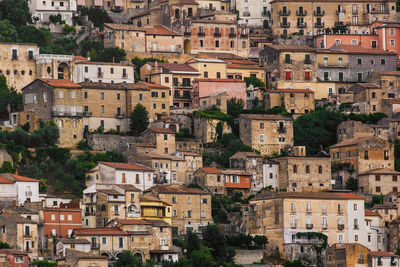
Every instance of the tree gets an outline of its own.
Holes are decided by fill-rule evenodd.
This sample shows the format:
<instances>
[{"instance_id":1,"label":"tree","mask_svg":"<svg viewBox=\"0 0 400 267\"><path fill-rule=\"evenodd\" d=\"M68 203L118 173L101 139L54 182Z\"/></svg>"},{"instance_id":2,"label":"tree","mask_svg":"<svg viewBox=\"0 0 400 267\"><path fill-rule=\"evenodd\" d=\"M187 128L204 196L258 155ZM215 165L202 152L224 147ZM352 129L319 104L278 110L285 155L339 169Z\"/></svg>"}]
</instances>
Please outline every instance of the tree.
<instances>
[{"instance_id":1,"label":"tree","mask_svg":"<svg viewBox=\"0 0 400 267\"><path fill-rule=\"evenodd\" d=\"M22 95L16 92L17 91L13 88L8 88L6 78L4 75L0 75L0 119L5 120L9 119L9 110L12 112L21 110L22 106Z\"/></svg>"},{"instance_id":2,"label":"tree","mask_svg":"<svg viewBox=\"0 0 400 267\"><path fill-rule=\"evenodd\" d=\"M140 267L142 266L142 262L136 257L134 256L132 252L128 250L125 250L120 253L119 253L117 257L117 261L114 264L115 267Z\"/></svg>"},{"instance_id":3,"label":"tree","mask_svg":"<svg viewBox=\"0 0 400 267\"><path fill-rule=\"evenodd\" d=\"M87 15L90 21L93 22L94 26L97 27L103 28L104 23L111 23L113 22L106 10L98 8L87 8L85 7L80 9L81 15L81 16L85 16Z\"/></svg>"},{"instance_id":4,"label":"tree","mask_svg":"<svg viewBox=\"0 0 400 267\"><path fill-rule=\"evenodd\" d=\"M346 181L345 186L345 188L352 191L357 191L358 189L358 179L353 177L351 177Z\"/></svg>"},{"instance_id":5,"label":"tree","mask_svg":"<svg viewBox=\"0 0 400 267\"><path fill-rule=\"evenodd\" d=\"M266 236L258 235L257 235L253 237L253 241L255 245L261 248L261 247L264 248L267 243L268 245L268 240Z\"/></svg>"},{"instance_id":6,"label":"tree","mask_svg":"<svg viewBox=\"0 0 400 267\"><path fill-rule=\"evenodd\" d=\"M190 232L187 234L186 243L186 248L187 252L186 253L189 258L194 251L200 250L202 245L202 241L199 238L196 233Z\"/></svg>"},{"instance_id":7,"label":"tree","mask_svg":"<svg viewBox=\"0 0 400 267\"><path fill-rule=\"evenodd\" d=\"M50 31L46 29L42 28L39 29L33 26L27 25L29 26L22 26L19 31L19 37L22 43L34 43L38 44L39 47L46 47L50 45L52 41L52 37Z\"/></svg>"},{"instance_id":8,"label":"tree","mask_svg":"<svg viewBox=\"0 0 400 267\"><path fill-rule=\"evenodd\" d=\"M103 43L93 39L88 39L80 42L79 47L80 45L81 55L82 56L86 57L90 56L92 58L96 58L97 56L97 51L104 49ZM89 54L94 52L91 51L93 50L95 52L95 56Z\"/></svg>"},{"instance_id":9,"label":"tree","mask_svg":"<svg viewBox=\"0 0 400 267\"><path fill-rule=\"evenodd\" d=\"M292 261L286 261L284 265L284 267L307 267L299 260L296 260Z\"/></svg>"},{"instance_id":10,"label":"tree","mask_svg":"<svg viewBox=\"0 0 400 267\"><path fill-rule=\"evenodd\" d=\"M2 0L0 3L0 20L2 20L6 19L10 21L12 25L13 25L17 28L18 28L27 24L28 23L32 23L30 11L29 10L28 1L24 0Z\"/></svg>"},{"instance_id":11,"label":"tree","mask_svg":"<svg viewBox=\"0 0 400 267\"><path fill-rule=\"evenodd\" d=\"M13 166L12 162L8 161L4 161L0 169L0 173L15 173L15 168Z\"/></svg>"},{"instance_id":12,"label":"tree","mask_svg":"<svg viewBox=\"0 0 400 267\"><path fill-rule=\"evenodd\" d=\"M124 50L117 47L108 47L110 48L105 48L99 51L97 51L97 57L94 59L91 58L92 61L109 62L114 62L118 63L126 59L126 53Z\"/></svg>"},{"instance_id":13,"label":"tree","mask_svg":"<svg viewBox=\"0 0 400 267\"><path fill-rule=\"evenodd\" d=\"M228 99L227 104L227 111L228 115L232 116L233 118L237 118L242 112L244 108L245 104L243 100L244 99L239 99L235 97L233 98Z\"/></svg>"},{"instance_id":14,"label":"tree","mask_svg":"<svg viewBox=\"0 0 400 267\"><path fill-rule=\"evenodd\" d=\"M32 133L31 137L32 141L31 141L34 146L36 147L47 146L45 147L51 146L55 146L58 141L59 137L59 130L57 126L54 122L50 121L47 123L42 125Z\"/></svg>"},{"instance_id":15,"label":"tree","mask_svg":"<svg viewBox=\"0 0 400 267\"><path fill-rule=\"evenodd\" d=\"M139 104L138 103L130 116L130 130L132 135L136 135L136 136L140 134L145 130L146 130L149 124L148 113L146 109L143 105Z\"/></svg>"},{"instance_id":16,"label":"tree","mask_svg":"<svg viewBox=\"0 0 400 267\"><path fill-rule=\"evenodd\" d=\"M39 192L43 194L46 193L47 193L48 189L46 181L47 180L41 179L39 181Z\"/></svg>"},{"instance_id":17,"label":"tree","mask_svg":"<svg viewBox=\"0 0 400 267\"><path fill-rule=\"evenodd\" d=\"M7 243L5 242L1 242L0 240L0 249L8 249L12 247Z\"/></svg>"},{"instance_id":18,"label":"tree","mask_svg":"<svg viewBox=\"0 0 400 267\"><path fill-rule=\"evenodd\" d=\"M54 262L45 260L37 260L31 263L32 266L43 267L51 267L59 265L56 263L58 262Z\"/></svg>"},{"instance_id":19,"label":"tree","mask_svg":"<svg viewBox=\"0 0 400 267\"><path fill-rule=\"evenodd\" d=\"M205 228L202 233L203 241L204 245L212 249L211 253L215 262L220 263L222 263L227 255L227 242L226 238L222 233L217 225L213 224L208 224Z\"/></svg>"},{"instance_id":20,"label":"tree","mask_svg":"<svg viewBox=\"0 0 400 267\"><path fill-rule=\"evenodd\" d=\"M203 267L211 267L216 266L213 261L213 258L210 252L211 249L207 247L202 245L199 250L195 250L191 255L189 260L190 266Z\"/></svg>"},{"instance_id":21,"label":"tree","mask_svg":"<svg viewBox=\"0 0 400 267\"><path fill-rule=\"evenodd\" d=\"M246 82L246 86L249 87L251 84L254 88L265 89L265 83L256 77L251 76L249 77L245 77L244 80Z\"/></svg>"},{"instance_id":22,"label":"tree","mask_svg":"<svg viewBox=\"0 0 400 267\"><path fill-rule=\"evenodd\" d=\"M18 39L18 34L17 30L13 24L11 24L9 20L0 20L0 42L16 42Z\"/></svg>"}]
</instances>

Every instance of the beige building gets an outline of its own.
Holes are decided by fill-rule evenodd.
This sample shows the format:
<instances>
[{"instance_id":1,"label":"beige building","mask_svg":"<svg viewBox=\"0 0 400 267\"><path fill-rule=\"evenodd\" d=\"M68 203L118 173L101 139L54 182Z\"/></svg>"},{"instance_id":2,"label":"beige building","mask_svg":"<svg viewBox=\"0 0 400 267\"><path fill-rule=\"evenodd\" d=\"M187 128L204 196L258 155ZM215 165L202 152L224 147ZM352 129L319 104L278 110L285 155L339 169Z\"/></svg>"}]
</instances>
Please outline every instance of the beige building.
<instances>
[{"instance_id":1,"label":"beige building","mask_svg":"<svg viewBox=\"0 0 400 267\"><path fill-rule=\"evenodd\" d=\"M132 52L146 52L146 38L145 33L146 33L145 29L133 25L123 24L117 24L106 23L104 26L104 47L117 47L121 49L124 49L127 53Z\"/></svg>"},{"instance_id":2,"label":"beige building","mask_svg":"<svg viewBox=\"0 0 400 267\"><path fill-rule=\"evenodd\" d=\"M197 70L200 74L200 78L221 79L225 79L227 74L227 62L224 61L219 59L194 58L193 58L185 63Z\"/></svg>"},{"instance_id":3,"label":"beige building","mask_svg":"<svg viewBox=\"0 0 400 267\"><path fill-rule=\"evenodd\" d=\"M276 90L268 90L266 94L265 105L267 109L277 107L284 106L289 113L296 117L300 115L307 114L315 109L315 105L314 92L308 89L278 89Z\"/></svg>"},{"instance_id":4,"label":"beige building","mask_svg":"<svg viewBox=\"0 0 400 267\"><path fill-rule=\"evenodd\" d=\"M365 228L364 199L351 193L336 193L314 192L303 193L291 192L279 192L263 191L250 201L249 209L244 216L246 232L252 235L258 234L267 236L269 241L266 249L278 252L282 258L289 260L293 260L305 257L312 262L316 263L316 258L312 248L314 244L322 241L314 238L309 239L299 233L310 232L319 232L326 235L328 245L339 243L357 243L365 245L367 241Z\"/></svg>"},{"instance_id":5,"label":"beige building","mask_svg":"<svg viewBox=\"0 0 400 267\"><path fill-rule=\"evenodd\" d=\"M235 169L240 169L244 170L251 175L251 189L254 191L258 191L267 186L263 180L263 158L261 155L254 152L238 152L231 156L230 161L230 168Z\"/></svg>"},{"instance_id":6,"label":"beige building","mask_svg":"<svg viewBox=\"0 0 400 267\"><path fill-rule=\"evenodd\" d=\"M224 183L224 175L222 171L221 170L214 167L202 167L204 168L199 168L194 174L194 182L199 184L202 188L206 188L212 192L214 194L224 194L225 190Z\"/></svg>"},{"instance_id":7,"label":"beige building","mask_svg":"<svg viewBox=\"0 0 400 267\"><path fill-rule=\"evenodd\" d=\"M209 117L201 112L195 112L194 115L194 134L197 138L202 139L203 143L209 143L214 142L217 140L218 134L216 130L217 130L217 126L222 124L222 134L229 133L231 133L231 129L227 122L216 118Z\"/></svg>"},{"instance_id":8,"label":"beige building","mask_svg":"<svg viewBox=\"0 0 400 267\"><path fill-rule=\"evenodd\" d=\"M343 122L338 125L336 133L338 142L348 139L358 138L363 137L378 137L384 139L388 139L391 134L389 128L383 123L383 126L379 125L363 124L362 122L349 120ZM386 122L385 118L381 121Z\"/></svg>"},{"instance_id":9,"label":"beige building","mask_svg":"<svg viewBox=\"0 0 400 267\"><path fill-rule=\"evenodd\" d=\"M150 144L155 146L156 148L152 151L161 154L171 154L175 153L176 146L175 141L175 133L172 129L168 128L147 128L142 134L142 142L146 144Z\"/></svg>"},{"instance_id":10,"label":"beige building","mask_svg":"<svg viewBox=\"0 0 400 267\"><path fill-rule=\"evenodd\" d=\"M369 194L379 195L381 194L385 195L392 192L395 193L400 192L400 172L391 169L385 168L378 168L380 169L375 169L364 172L358 174L358 190L360 193Z\"/></svg>"},{"instance_id":11,"label":"beige building","mask_svg":"<svg viewBox=\"0 0 400 267\"><path fill-rule=\"evenodd\" d=\"M151 194L172 205L172 231L173 235L183 235L190 231L197 232L201 232L204 227L213 222L211 214L211 194L200 189L194 188L189 188L177 185L170 185L168 186L157 186L149 189L144 192L146 194Z\"/></svg>"},{"instance_id":12,"label":"beige building","mask_svg":"<svg viewBox=\"0 0 400 267\"><path fill-rule=\"evenodd\" d=\"M279 189L290 191L298 192L321 191L327 191L331 190L331 161L330 157L316 157L294 156L287 156L283 157L273 158L273 160L279 163Z\"/></svg>"},{"instance_id":13,"label":"beige building","mask_svg":"<svg viewBox=\"0 0 400 267\"><path fill-rule=\"evenodd\" d=\"M293 119L279 115L248 114L241 114L239 118L239 135L243 143L250 146L261 153L261 155L271 155L274 153L281 153L286 149L293 146Z\"/></svg>"}]
</instances>

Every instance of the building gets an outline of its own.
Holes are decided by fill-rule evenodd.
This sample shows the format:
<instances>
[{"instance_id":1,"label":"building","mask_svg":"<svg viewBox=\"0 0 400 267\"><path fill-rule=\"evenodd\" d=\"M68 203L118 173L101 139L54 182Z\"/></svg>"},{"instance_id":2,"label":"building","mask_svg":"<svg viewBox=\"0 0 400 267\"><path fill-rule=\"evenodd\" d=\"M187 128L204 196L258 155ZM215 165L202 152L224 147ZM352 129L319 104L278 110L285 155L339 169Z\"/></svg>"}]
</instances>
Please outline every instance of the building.
<instances>
[{"instance_id":1,"label":"building","mask_svg":"<svg viewBox=\"0 0 400 267\"><path fill-rule=\"evenodd\" d=\"M394 1L380 0L369 3L366 6L364 3L351 0L347 0L340 3L332 0L328 1L306 1L306 2L278 0L270 1L271 7L271 19L273 23L271 26L273 35L286 35L296 33L303 35L313 35L321 32L325 29L334 27L338 25L346 26L351 30L356 30L365 29L364 25L368 25L374 21L395 20L396 9Z\"/></svg>"},{"instance_id":2,"label":"building","mask_svg":"<svg viewBox=\"0 0 400 267\"><path fill-rule=\"evenodd\" d=\"M212 223L211 210L211 194L200 189L194 188L189 188L177 185L170 185L166 186L156 186L145 191L145 196L150 194L172 205L172 231L173 235L183 235L190 231L197 232L201 232L203 227L207 226L210 223Z\"/></svg>"},{"instance_id":3,"label":"building","mask_svg":"<svg viewBox=\"0 0 400 267\"><path fill-rule=\"evenodd\" d=\"M86 186L89 187L95 184L127 184L134 185L138 189L145 190L153 186L153 181L154 171L150 168L146 166L139 164L128 163L106 162L98 162L97 166L90 170L86 177L90 177L86 181Z\"/></svg>"},{"instance_id":4,"label":"building","mask_svg":"<svg viewBox=\"0 0 400 267\"><path fill-rule=\"evenodd\" d=\"M244 217L246 233L253 235L255 234L268 236L269 242L266 249L279 252L283 259L292 260L299 259L307 251L309 260L316 262L311 247L318 242L318 238L304 238L301 233L306 232L320 232L326 235L328 245L332 245L336 243L357 243L365 246L367 244L365 223L364 206L364 199L351 193L338 193L316 192L301 193L293 192L273 192L265 190L253 198L250 202L249 210Z\"/></svg>"},{"instance_id":5,"label":"building","mask_svg":"<svg viewBox=\"0 0 400 267\"><path fill-rule=\"evenodd\" d=\"M251 190L252 186L252 175L244 170L236 169L226 169L222 171L224 175L224 180L225 194L231 196L232 196L236 193L241 193L244 197L248 196Z\"/></svg>"},{"instance_id":6,"label":"building","mask_svg":"<svg viewBox=\"0 0 400 267\"><path fill-rule=\"evenodd\" d=\"M33 18L37 18L41 22L50 22L50 16L58 16L62 20L64 20L66 24L73 25L73 18L78 16L77 9L77 0L71 0L55 2L45 1L33 0L29 2L29 8Z\"/></svg>"},{"instance_id":7,"label":"building","mask_svg":"<svg viewBox=\"0 0 400 267\"><path fill-rule=\"evenodd\" d=\"M378 213L368 209L365 209L365 215L367 235L367 247L372 251L387 251L388 249L387 244L389 243L388 236L389 229L384 226L381 222L381 217Z\"/></svg>"},{"instance_id":8,"label":"building","mask_svg":"<svg viewBox=\"0 0 400 267\"><path fill-rule=\"evenodd\" d=\"M141 214L140 218L142 219L149 220L160 221L164 222L170 226L172 222L172 211L171 204L153 195L149 194L145 195L143 195L140 199L140 208Z\"/></svg>"},{"instance_id":9,"label":"building","mask_svg":"<svg viewBox=\"0 0 400 267\"><path fill-rule=\"evenodd\" d=\"M269 159L263 159L263 166L262 164L263 170L263 188L266 187L270 187L273 189L277 190L279 187L279 163L276 161Z\"/></svg>"},{"instance_id":10,"label":"building","mask_svg":"<svg viewBox=\"0 0 400 267\"><path fill-rule=\"evenodd\" d=\"M43 208L43 235L46 237L57 237L66 238L71 236L73 229L77 229L82 228L82 211L79 207L78 205L74 208Z\"/></svg>"},{"instance_id":11,"label":"building","mask_svg":"<svg viewBox=\"0 0 400 267\"><path fill-rule=\"evenodd\" d=\"M83 239L62 238L61 238L57 240L56 245L56 254L57 258L61 258L65 256L66 254L66 250L70 249L88 253L91 251L91 245L90 241Z\"/></svg>"},{"instance_id":12,"label":"building","mask_svg":"<svg viewBox=\"0 0 400 267\"><path fill-rule=\"evenodd\" d=\"M243 143L250 146L261 153L261 155L271 155L274 153L280 153L289 147L293 147L293 119L279 115L248 114L241 114L239 117L239 136Z\"/></svg>"},{"instance_id":13,"label":"building","mask_svg":"<svg viewBox=\"0 0 400 267\"><path fill-rule=\"evenodd\" d=\"M390 168L379 168L363 172L358 174L358 190L360 193L377 195L381 194L385 195L391 192L395 193L400 191L400 180L398 183L397 177L400 177L400 173Z\"/></svg>"},{"instance_id":14,"label":"building","mask_svg":"<svg viewBox=\"0 0 400 267\"><path fill-rule=\"evenodd\" d=\"M227 77L227 62L223 60L219 59L210 58L193 58L186 62L186 64L192 67L197 70L200 74L200 79L226 79Z\"/></svg>"},{"instance_id":15,"label":"building","mask_svg":"<svg viewBox=\"0 0 400 267\"><path fill-rule=\"evenodd\" d=\"M118 24L104 23L104 38L103 42L105 47L117 47L123 49L127 52L147 52L146 39L146 33L145 29L133 25L123 24Z\"/></svg>"},{"instance_id":16,"label":"building","mask_svg":"<svg viewBox=\"0 0 400 267\"><path fill-rule=\"evenodd\" d=\"M379 137L383 139L388 139L383 136L388 136L390 131L386 128L389 128L382 125L386 123L381 124L382 126L377 125L365 124L359 121L347 120L339 124L336 131L336 134L338 142L348 139L367 137ZM387 118L385 118L380 121L384 122Z\"/></svg>"},{"instance_id":17,"label":"building","mask_svg":"<svg viewBox=\"0 0 400 267\"><path fill-rule=\"evenodd\" d=\"M147 62L140 69L141 80L165 86L172 88L172 93L173 97L170 99L173 101L169 106L180 107L191 107L191 100L192 84L194 79L199 78L200 72L194 68L186 64L181 64L175 63L173 64L169 63Z\"/></svg>"},{"instance_id":18,"label":"building","mask_svg":"<svg viewBox=\"0 0 400 267\"><path fill-rule=\"evenodd\" d=\"M331 190L331 160L329 156L325 157L288 156L278 157L272 159L279 163L279 183L278 188L283 190L299 192L322 191L326 191Z\"/></svg>"},{"instance_id":19,"label":"building","mask_svg":"<svg viewBox=\"0 0 400 267\"><path fill-rule=\"evenodd\" d=\"M246 25L251 28L264 28L269 27L270 23L269 20L271 13L270 14L271 8L269 1L252 1L248 2L239 0L235 1L236 8L239 12L239 19L238 23L241 25Z\"/></svg>"},{"instance_id":20,"label":"building","mask_svg":"<svg viewBox=\"0 0 400 267\"><path fill-rule=\"evenodd\" d=\"M85 82L113 83L135 83L134 71L134 67L131 63L127 62L116 63L110 62L79 61L75 63L74 82L78 83Z\"/></svg>"},{"instance_id":21,"label":"building","mask_svg":"<svg viewBox=\"0 0 400 267\"><path fill-rule=\"evenodd\" d=\"M153 25L151 26L146 26L144 27L146 38L146 51L149 53L183 53L183 39L182 35L178 32L172 30L162 25Z\"/></svg>"},{"instance_id":22,"label":"building","mask_svg":"<svg viewBox=\"0 0 400 267\"><path fill-rule=\"evenodd\" d=\"M326 253L326 267L335 267L340 264L344 266L353 266L368 267L368 255L369 251L367 247L364 246L357 243L338 243L332 245L327 248Z\"/></svg>"},{"instance_id":23,"label":"building","mask_svg":"<svg viewBox=\"0 0 400 267\"><path fill-rule=\"evenodd\" d=\"M101 255L97 255L81 251L70 249L66 249L65 255L62 259L57 259L57 264L59 265L71 267L76 266L89 266L107 267L108 265L108 257Z\"/></svg>"},{"instance_id":24,"label":"building","mask_svg":"<svg viewBox=\"0 0 400 267\"><path fill-rule=\"evenodd\" d=\"M36 77L36 65L35 60L39 52L39 47L35 44L9 43L1 43L2 47L0 51L1 57L0 64L1 62L0 74L5 76L7 80L7 84L9 88L15 88L19 93L23 87L33 81Z\"/></svg>"},{"instance_id":25,"label":"building","mask_svg":"<svg viewBox=\"0 0 400 267\"><path fill-rule=\"evenodd\" d=\"M284 106L287 111L293 116L297 116L307 114L315 109L315 99L313 90L308 89L279 89L275 90L267 90L265 102L266 109L271 109L271 108Z\"/></svg>"},{"instance_id":26,"label":"building","mask_svg":"<svg viewBox=\"0 0 400 267\"><path fill-rule=\"evenodd\" d=\"M27 267L29 266L29 262L28 255L27 253L20 250L14 249L1 249L0 252L0 263L2 266L19 267Z\"/></svg>"},{"instance_id":27,"label":"building","mask_svg":"<svg viewBox=\"0 0 400 267\"><path fill-rule=\"evenodd\" d=\"M175 131L169 128L151 128L151 127L147 129L141 134L142 136L142 142L146 144L150 144L155 146L154 152L161 154L173 154L176 152L175 135Z\"/></svg>"},{"instance_id":28,"label":"building","mask_svg":"<svg viewBox=\"0 0 400 267\"><path fill-rule=\"evenodd\" d=\"M251 190L258 191L266 186L264 183L263 174L263 159L261 155L254 152L236 152L230 159L230 167L233 169L240 169L244 170L251 175Z\"/></svg>"},{"instance_id":29,"label":"building","mask_svg":"<svg viewBox=\"0 0 400 267\"><path fill-rule=\"evenodd\" d=\"M217 141L218 134L216 130L218 125L222 125L222 134L231 133L231 129L227 122L221 119L220 117L211 115L206 111L197 111L193 113L194 117L194 134L196 138L201 139L203 143L209 143ZM221 116L225 115L223 112Z\"/></svg>"},{"instance_id":30,"label":"building","mask_svg":"<svg viewBox=\"0 0 400 267\"><path fill-rule=\"evenodd\" d=\"M82 139L83 133L83 122L84 112L82 104L82 93L81 86L68 80L62 79L37 79L27 85L22 89L23 99L23 105L24 111L19 117L26 113L26 120L20 121L21 126L27 121L30 125L30 129L33 130L37 128L36 122L39 118L44 122L52 121L58 126L60 136L57 144L62 147L71 147L75 145Z\"/></svg>"},{"instance_id":31,"label":"building","mask_svg":"<svg viewBox=\"0 0 400 267\"><path fill-rule=\"evenodd\" d=\"M368 266L376 267L377 266L399 266L399 262L400 258L399 255L396 254L392 252L378 251L369 251L368 254Z\"/></svg>"},{"instance_id":32,"label":"building","mask_svg":"<svg viewBox=\"0 0 400 267\"><path fill-rule=\"evenodd\" d=\"M10 202L15 201L20 205L26 202L35 202L39 201L39 180L14 174L8 173L2 173L0 176L0 185L1 183L0 198L4 201L8 201Z\"/></svg>"},{"instance_id":33,"label":"building","mask_svg":"<svg viewBox=\"0 0 400 267\"><path fill-rule=\"evenodd\" d=\"M225 192L224 181L224 176L223 171L219 169L214 167L202 167L197 170L194 174L194 178L193 183L198 183L201 187L206 189L214 194L224 194Z\"/></svg>"}]
</instances>

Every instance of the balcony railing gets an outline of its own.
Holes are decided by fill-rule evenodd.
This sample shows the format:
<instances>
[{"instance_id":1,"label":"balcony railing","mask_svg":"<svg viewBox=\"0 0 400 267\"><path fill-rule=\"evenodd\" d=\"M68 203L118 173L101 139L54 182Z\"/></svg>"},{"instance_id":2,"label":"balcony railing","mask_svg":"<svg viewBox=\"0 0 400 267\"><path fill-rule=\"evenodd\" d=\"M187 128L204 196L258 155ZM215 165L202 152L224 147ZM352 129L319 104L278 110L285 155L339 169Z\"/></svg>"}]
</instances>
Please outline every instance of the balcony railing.
<instances>
[{"instance_id":1,"label":"balcony railing","mask_svg":"<svg viewBox=\"0 0 400 267\"><path fill-rule=\"evenodd\" d=\"M221 33L219 32L215 32L214 35L214 37L221 37Z\"/></svg>"},{"instance_id":2,"label":"balcony railing","mask_svg":"<svg viewBox=\"0 0 400 267\"><path fill-rule=\"evenodd\" d=\"M85 212L85 216L95 216L95 212Z\"/></svg>"},{"instance_id":3,"label":"balcony railing","mask_svg":"<svg viewBox=\"0 0 400 267\"><path fill-rule=\"evenodd\" d=\"M278 133L286 133L286 127L278 127Z\"/></svg>"},{"instance_id":4,"label":"balcony railing","mask_svg":"<svg viewBox=\"0 0 400 267\"><path fill-rule=\"evenodd\" d=\"M296 229L297 228L297 224L296 223L292 223L291 226L292 229Z\"/></svg>"},{"instance_id":5,"label":"balcony railing","mask_svg":"<svg viewBox=\"0 0 400 267\"><path fill-rule=\"evenodd\" d=\"M98 72L97 75L98 78L102 78L103 76L103 72Z\"/></svg>"},{"instance_id":6,"label":"balcony railing","mask_svg":"<svg viewBox=\"0 0 400 267\"><path fill-rule=\"evenodd\" d=\"M229 33L229 38L235 38L236 37L236 33Z\"/></svg>"},{"instance_id":7,"label":"balcony railing","mask_svg":"<svg viewBox=\"0 0 400 267\"><path fill-rule=\"evenodd\" d=\"M355 224L357 225L354 225L354 229L359 229L359 225Z\"/></svg>"},{"instance_id":8,"label":"balcony railing","mask_svg":"<svg viewBox=\"0 0 400 267\"><path fill-rule=\"evenodd\" d=\"M25 194L26 197L31 197L32 195L32 191L26 191Z\"/></svg>"},{"instance_id":9,"label":"balcony railing","mask_svg":"<svg viewBox=\"0 0 400 267\"><path fill-rule=\"evenodd\" d=\"M323 28L325 24L326 23L315 23L315 28Z\"/></svg>"},{"instance_id":10,"label":"balcony railing","mask_svg":"<svg viewBox=\"0 0 400 267\"><path fill-rule=\"evenodd\" d=\"M124 119L126 117L125 114L120 113L116 113L118 114L115 114L115 118L120 119Z\"/></svg>"},{"instance_id":11,"label":"balcony railing","mask_svg":"<svg viewBox=\"0 0 400 267\"><path fill-rule=\"evenodd\" d=\"M240 34L240 38L244 39L248 37L248 34Z\"/></svg>"},{"instance_id":12,"label":"balcony railing","mask_svg":"<svg viewBox=\"0 0 400 267\"><path fill-rule=\"evenodd\" d=\"M30 232L24 232L24 236L27 237L31 237L32 235L32 233Z\"/></svg>"},{"instance_id":13,"label":"balcony railing","mask_svg":"<svg viewBox=\"0 0 400 267\"><path fill-rule=\"evenodd\" d=\"M286 64L292 64L292 60L290 59L285 59L284 62Z\"/></svg>"},{"instance_id":14,"label":"balcony railing","mask_svg":"<svg viewBox=\"0 0 400 267\"><path fill-rule=\"evenodd\" d=\"M84 112L78 112L62 111L53 111L51 112L52 116L56 116L69 117L80 117L84 116Z\"/></svg>"},{"instance_id":15,"label":"balcony railing","mask_svg":"<svg viewBox=\"0 0 400 267\"><path fill-rule=\"evenodd\" d=\"M314 11L314 16L324 16L325 15L325 11L321 11L321 12Z\"/></svg>"},{"instance_id":16,"label":"balcony railing","mask_svg":"<svg viewBox=\"0 0 400 267\"><path fill-rule=\"evenodd\" d=\"M270 11L262 11L261 14L262 17L269 17L271 15Z\"/></svg>"},{"instance_id":17,"label":"balcony railing","mask_svg":"<svg viewBox=\"0 0 400 267\"><path fill-rule=\"evenodd\" d=\"M297 27L300 28L306 28L307 27L307 23L303 23L305 22L301 23L297 23Z\"/></svg>"},{"instance_id":18,"label":"balcony railing","mask_svg":"<svg viewBox=\"0 0 400 267\"><path fill-rule=\"evenodd\" d=\"M344 224L338 224L338 230L343 230L344 228Z\"/></svg>"},{"instance_id":19,"label":"balcony railing","mask_svg":"<svg viewBox=\"0 0 400 267\"><path fill-rule=\"evenodd\" d=\"M244 17L250 17L250 12L248 11L244 11L243 14Z\"/></svg>"},{"instance_id":20,"label":"balcony railing","mask_svg":"<svg viewBox=\"0 0 400 267\"><path fill-rule=\"evenodd\" d=\"M282 16L290 16L291 12L287 10L285 11L281 10L280 12L279 10L279 15Z\"/></svg>"},{"instance_id":21,"label":"balcony railing","mask_svg":"<svg viewBox=\"0 0 400 267\"><path fill-rule=\"evenodd\" d=\"M306 224L306 229L312 229L313 228L313 224Z\"/></svg>"},{"instance_id":22,"label":"balcony railing","mask_svg":"<svg viewBox=\"0 0 400 267\"><path fill-rule=\"evenodd\" d=\"M290 22L284 23L281 22L280 25L281 28L289 28L290 26Z\"/></svg>"},{"instance_id":23,"label":"balcony railing","mask_svg":"<svg viewBox=\"0 0 400 267\"><path fill-rule=\"evenodd\" d=\"M312 64L312 61L308 59L305 59L304 62L304 64Z\"/></svg>"},{"instance_id":24,"label":"balcony railing","mask_svg":"<svg viewBox=\"0 0 400 267\"><path fill-rule=\"evenodd\" d=\"M191 32L184 32L184 36L186 37L191 36Z\"/></svg>"},{"instance_id":25,"label":"balcony railing","mask_svg":"<svg viewBox=\"0 0 400 267\"><path fill-rule=\"evenodd\" d=\"M327 225L322 225L322 229L325 230L328 228Z\"/></svg>"},{"instance_id":26,"label":"balcony railing","mask_svg":"<svg viewBox=\"0 0 400 267\"><path fill-rule=\"evenodd\" d=\"M200 37L204 37L205 35L205 33L203 32L198 32L198 36Z\"/></svg>"},{"instance_id":27,"label":"balcony railing","mask_svg":"<svg viewBox=\"0 0 400 267\"><path fill-rule=\"evenodd\" d=\"M307 11L305 10L301 11L297 10L296 12L296 16L306 16L307 15Z\"/></svg>"}]
</instances>

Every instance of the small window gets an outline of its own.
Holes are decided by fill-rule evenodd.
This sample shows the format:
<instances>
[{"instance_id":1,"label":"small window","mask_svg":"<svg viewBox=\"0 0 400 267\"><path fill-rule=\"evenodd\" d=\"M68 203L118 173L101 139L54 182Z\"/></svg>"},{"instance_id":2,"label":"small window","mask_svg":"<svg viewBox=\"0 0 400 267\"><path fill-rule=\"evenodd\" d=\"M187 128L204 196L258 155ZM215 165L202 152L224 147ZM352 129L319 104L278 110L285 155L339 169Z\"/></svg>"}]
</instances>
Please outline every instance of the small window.
<instances>
[{"instance_id":1,"label":"small window","mask_svg":"<svg viewBox=\"0 0 400 267\"><path fill-rule=\"evenodd\" d=\"M385 65L386 64L386 60L385 59L381 59L380 61L381 65Z\"/></svg>"}]
</instances>

